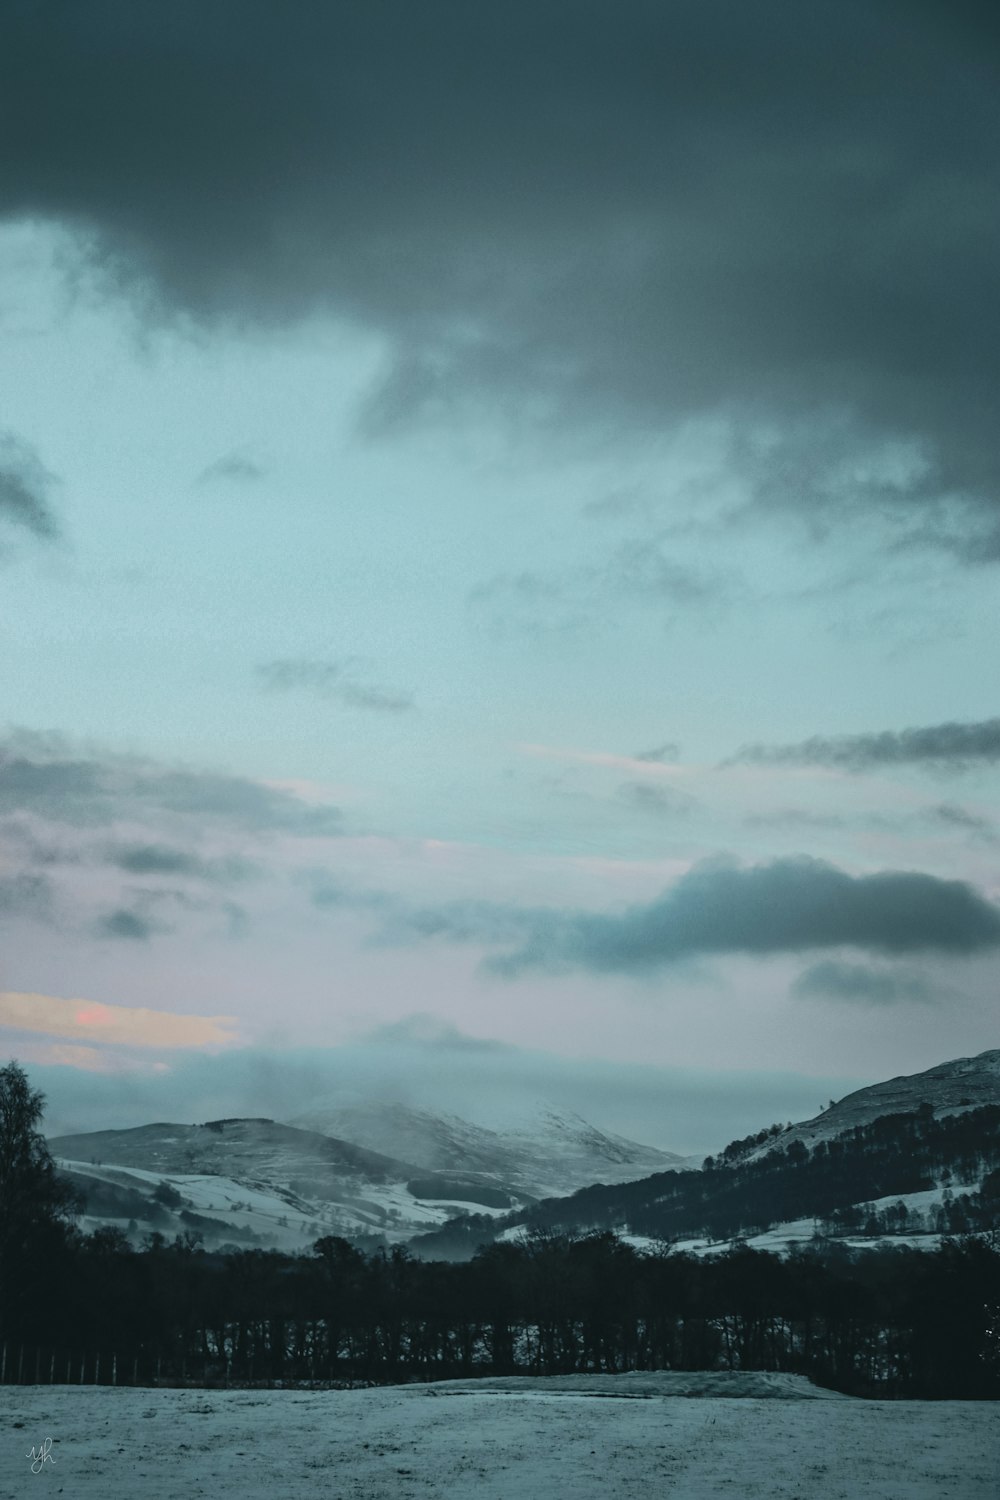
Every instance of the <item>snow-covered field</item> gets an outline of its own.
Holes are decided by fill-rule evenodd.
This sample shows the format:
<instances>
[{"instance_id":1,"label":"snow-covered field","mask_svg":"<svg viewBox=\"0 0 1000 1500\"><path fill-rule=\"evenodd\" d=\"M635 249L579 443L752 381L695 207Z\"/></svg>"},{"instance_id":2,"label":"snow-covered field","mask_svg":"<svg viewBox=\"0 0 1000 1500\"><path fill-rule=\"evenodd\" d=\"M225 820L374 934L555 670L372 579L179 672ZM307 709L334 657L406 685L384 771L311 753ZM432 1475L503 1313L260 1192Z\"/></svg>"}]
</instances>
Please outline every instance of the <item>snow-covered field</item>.
<instances>
[{"instance_id":1,"label":"snow-covered field","mask_svg":"<svg viewBox=\"0 0 1000 1500\"><path fill-rule=\"evenodd\" d=\"M224 1391L41 1387L1 1387L0 1500L62 1493L70 1500L249 1500L261 1495L283 1500L610 1500L616 1497L685 1500L995 1500L1000 1490L1000 1414L995 1403L872 1402L828 1396L797 1376L647 1376L448 1383L351 1391Z\"/></svg>"}]
</instances>

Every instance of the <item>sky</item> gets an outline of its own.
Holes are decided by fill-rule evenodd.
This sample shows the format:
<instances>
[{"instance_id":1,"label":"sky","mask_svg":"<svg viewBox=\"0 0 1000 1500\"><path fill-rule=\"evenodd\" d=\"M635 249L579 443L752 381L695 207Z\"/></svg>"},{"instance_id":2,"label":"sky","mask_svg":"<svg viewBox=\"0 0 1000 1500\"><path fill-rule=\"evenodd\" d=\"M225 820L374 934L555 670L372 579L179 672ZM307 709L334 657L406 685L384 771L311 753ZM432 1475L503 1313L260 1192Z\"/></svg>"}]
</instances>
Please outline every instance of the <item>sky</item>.
<instances>
[{"instance_id":1,"label":"sky","mask_svg":"<svg viewBox=\"0 0 1000 1500\"><path fill-rule=\"evenodd\" d=\"M287 1115L348 1091L482 1113L528 1097L559 1101L603 1125L673 1149L702 1149L779 1118L803 1118L847 1089L997 1046L1000 489L995 393L1000 383L1000 39L994 7L904 0L626 0L622 3L204 0L9 1L0 22L0 1045L49 1095L49 1125L75 1129L242 1112Z\"/></svg>"}]
</instances>

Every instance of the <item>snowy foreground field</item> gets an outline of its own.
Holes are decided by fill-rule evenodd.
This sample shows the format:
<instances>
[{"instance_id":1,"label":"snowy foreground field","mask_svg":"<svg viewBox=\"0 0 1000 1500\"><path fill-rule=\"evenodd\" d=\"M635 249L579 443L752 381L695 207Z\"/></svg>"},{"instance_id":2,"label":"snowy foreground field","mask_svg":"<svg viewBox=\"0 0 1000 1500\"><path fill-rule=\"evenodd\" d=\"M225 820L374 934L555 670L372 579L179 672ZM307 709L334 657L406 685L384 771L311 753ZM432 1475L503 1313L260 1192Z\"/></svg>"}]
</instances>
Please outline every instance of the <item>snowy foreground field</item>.
<instances>
[{"instance_id":1,"label":"snowy foreground field","mask_svg":"<svg viewBox=\"0 0 1000 1500\"><path fill-rule=\"evenodd\" d=\"M0 1455L0 1500L60 1494L71 1500L252 1500L259 1496L298 1500L604 1500L633 1496L648 1500L717 1500L996 1500L1000 1490L1000 1414L995 1403L881 1403L837 1397L793 1376L656 1374L462 1382L346 1391L214 1391L44 1386L0 1388L3 1440Z\"/></svg>"}]
</instances>

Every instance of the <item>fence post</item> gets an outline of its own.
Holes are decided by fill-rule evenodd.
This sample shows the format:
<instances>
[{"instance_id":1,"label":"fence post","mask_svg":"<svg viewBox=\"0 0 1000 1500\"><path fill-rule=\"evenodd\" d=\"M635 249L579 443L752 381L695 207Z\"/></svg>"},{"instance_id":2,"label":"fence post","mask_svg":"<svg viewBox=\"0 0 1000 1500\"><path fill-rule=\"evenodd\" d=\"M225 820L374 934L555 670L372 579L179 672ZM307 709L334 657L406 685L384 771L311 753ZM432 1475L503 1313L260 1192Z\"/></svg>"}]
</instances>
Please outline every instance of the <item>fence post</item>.
<instances>
[{"instance_id":1,"label":"fence post","mask_svg":"<svg viewBox=\"0 0 1000 1500\"><path fill-rule=\"evenodd\" d=\"M40 1350L36 1346L35 1373L34 1382L36 1385L40 1383Z\"/></svg>"},{"instance_id":2,"label":"fence post","mask_svg":"<svg viewBox=\"0 0 1000 1500\"><path fill-rule=\"evenodd\" d=\"M18 1369L18 1374L17 1383L21 1385L23 1378L23 1360L24 1354L23 1345L19 1346Z\"/></svg>"},{"instance_id":3,"label":"fence post","mask_svg":"<svg viewBox=\"0 0 1000 1500\"><path fill-rule=\"evenodd\" d=\"M100 1383L100 1355L98 1351L95 1360L95 1370L94 1381L95 1385Z\"/></svg>"},{"instance_id":4,"label":"fence post","mask_svg":"<svg viewBox=\"0 0 1000 1500\"><path fill-rule=\"evenodd\" d=\"M49 1382L51 1386L54 1382L54 1367L55 1359L54 1352L52 1352L50 1358Z\"/></svg>"},{"instance_id":5,"label":"fence post","mask_svg":"<svg viewBox=\"0 0 1000 1500\"><path fill-rule=\"evenodd\" d=\"M80 1372L79 1383L84 1384L85 1360L85 1353L81 1355Z\"/></svg>"},{"instance_id":6,"label":"fence post","mask_svg":"<svg viewBox=\"0 0 1000 1500\"><path fill-rule=\"evenodd\" d=\"M0 1383L6 1383L7 1344L5 1340L3 1345L2 1356L2 1361L0 1361Z\"/></svg>"},{"instance_id":7,"label":"fence post","mask_svg":"<svg viewBox=\"0 0 1000 1500\"><path fill-rule=\"evenodd\" d=\"M114 1387L117 1383L117 1353L113 1354L112 1375L112 1384Z\"/></svg>"},{"instance_id":8,"label":"fence post","mask_svg":"<svg viewBox=\"0 0 1000 1500\"><path fill-rule=\"evenodd\" d=\"M135 1355L133 1362L133 1379L132 1383L134 1387L138 1384L137 1375L138 1358Z\"/></svg>"}]
</instances>

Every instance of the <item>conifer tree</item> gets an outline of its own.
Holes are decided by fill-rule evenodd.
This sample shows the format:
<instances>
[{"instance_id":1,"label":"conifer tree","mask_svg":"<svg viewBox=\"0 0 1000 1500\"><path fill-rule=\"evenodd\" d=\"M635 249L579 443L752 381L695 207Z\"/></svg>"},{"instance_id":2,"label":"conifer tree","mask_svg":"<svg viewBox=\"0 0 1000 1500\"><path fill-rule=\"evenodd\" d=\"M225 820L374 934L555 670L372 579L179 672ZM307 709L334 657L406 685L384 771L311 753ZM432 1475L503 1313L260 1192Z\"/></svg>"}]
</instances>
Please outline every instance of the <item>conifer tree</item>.
<instances>
[{"instance_id":1,"label":"conifer tree","mask_svg":"<svg viewBox=\"0 0 1000 1500\"><path fill-rule=\"evenodd\" d=\"M6 1323L10 1310L27 1291L28 1282L35 1282L40 1269L65 1242L71 1216L76 1207L75 1195L58 1177L45 1139L38 1128L44 1109L44 1094L31 1088L27 1075L15 1060L0 1069L0 1321Z\"/></svg>"}]
</instances>

